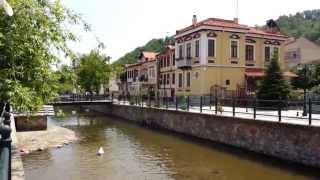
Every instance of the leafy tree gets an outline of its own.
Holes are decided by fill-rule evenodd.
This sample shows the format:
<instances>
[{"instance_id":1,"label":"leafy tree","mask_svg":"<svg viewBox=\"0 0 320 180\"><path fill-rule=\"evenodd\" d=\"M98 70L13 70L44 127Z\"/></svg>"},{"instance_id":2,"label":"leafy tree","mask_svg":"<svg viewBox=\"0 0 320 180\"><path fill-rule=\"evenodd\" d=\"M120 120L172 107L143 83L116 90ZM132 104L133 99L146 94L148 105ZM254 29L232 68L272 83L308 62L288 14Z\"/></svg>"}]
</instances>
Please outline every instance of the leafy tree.
<instances>
[{"instance_id":1,"label":"leafy tree","mask_svg":"<svg viewBox=\"0 0 320 180\"><path fill-rule=\"evenodd\" d=\"M316 79L313 79L312 76L316 74L314 74L315 69L312 67L308 66L304 66L302 67L298 67L294 69L294 72L299 76L297 77L292 79L291 82L292 86L297 89L311 89L316 83Z\"/></svg>"},{"instance_id":2,"label":"leafy tree","mask_svg":"<svg viewBox=\"0 0 320 180\"><path fill-rule=\"evenodd\" d=\"M316 93L318 94L320 93L319 89L320 90L319 86L320 84L320 65L305 65L307 66L300 67L296 67L294 70L298 77L292 79L291 83L295 89L306 89L311 90Z\"/></svg>"},{"instance_id":3,"label":"leafy tree","mask_svg":"<svg viewBox=\"0 0 320 180\"><path fill-rule=\"evenodd\" d=\"M63 65L59 70L55 72L55 73L57 80L58 93L69 93L73 92L73 91L76 87L76 75L74 70L72 67L65 65Z\"/></svg>"},{"instance_id":4,"label":"leafy tree","mask_svg":"<svg viewBox=\"0 0 320 180\"><path fill-rule=\"evenodd\" d=\"M271 61L269 66L266 70L266 74L261 81L261 83L258 88L258 91L257 96L259 99L268 100L275 100L280 99L285 100L289 98L290 92L290 87L287 81L285 80L276 56L274 55Z\"/></svg>"},{"instance_id":5,"label":"leafy tree","mask_svg":"<svg viewBox=\"0 0 320 180\"><path fill-rule=\"evenodd\" d=\"M0 99L4 101L9 101L16 111L36 111L42 104L51 100L56 94L56 81L53 70L49 66L59 62L59 58L56 54L62 54L69 58L74 58L72 50L68 46L68 41L77 41L76 35L66 28L76 24L82 24L83 22L79 16L62 5L59 0L55 1L47 0L8 0L14 10L14 15L11 17L5 15L1 8L0 13ZM89 31L89 28L85 23L85 29Z\"/></svg>"},{"instance_id":6,"label":"leafy tree","mask_svg":"<svg viewBox=\"0 0 320 180\"><path fill-rule=\"evenodd\" d=\"M99 92L101 85L105 85L108 84L112 71L111 66L109 63L110 59L111 58L106 56L102 54L101 54L99 50L92 50L89 54L85 54L80 56L79 61L79 65L77 68L78 83L83 90L90 92Z\"/></svg>"},{"instance_id":7,"label":"leafy tree","mask_svg":"<svg viewBox=\"0 0 320 180\"><path fill-rule=\"evenodd\" d=\"M305 37L312 41L319 43L320 43L320 9L316 10L307 10L303 12L299 12L294 15L284 16L280 16L276 21L282 32L283 33L289 36L298 38L301 37Z\"/></svg>"}]
</instances>

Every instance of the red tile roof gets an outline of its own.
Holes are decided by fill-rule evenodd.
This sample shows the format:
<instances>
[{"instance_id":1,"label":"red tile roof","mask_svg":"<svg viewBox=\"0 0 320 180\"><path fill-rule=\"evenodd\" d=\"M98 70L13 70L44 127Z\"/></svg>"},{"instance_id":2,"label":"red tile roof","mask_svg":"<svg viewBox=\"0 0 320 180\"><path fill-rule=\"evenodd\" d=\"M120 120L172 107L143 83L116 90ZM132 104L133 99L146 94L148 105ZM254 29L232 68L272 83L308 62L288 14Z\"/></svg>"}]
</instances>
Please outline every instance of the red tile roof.
<instances>
[{"instance_id":1,"label":"red tile roof","mask_svg":"<svg viewBox=\"0 0 320 180\"><path fill-rule=\"evenodd\" d=\"M181 34L190 30L197 28L201 26L207 26L220 27L236 29L243 31L245 31L248 33L260 35L264 35L280 37L287 38L287 36L285 36L279 33L273 33L260 30L255 29L257 28L249 27L249 26L236 23L235 21L222 19L214 18L209 18L205 20L199 22L194 25L192 25L177 31L176 34L177 35Z\"/></svg>"},{"instance_id":2,"label":"red tile roof","mask_svg":"<svg viewBox=\"0 0 320 180\"><path fill-rule=\"evenodd\" d=\"M286 38L288 38L288 36L283 35L280 33L276 33L268 32L256 29L257 28L249 27L249 29L248 33L261 35L274 36Z\"/></svg>"},{"instance_id":3,"label":"red tile roof","mask_svg":"<svg viewBox=\"0 0 320 180\"><path fill-rule=\"evenodd\" d=\"M245 75L248 77L264 77L265 75L265 73L263 69L251 68L249 68L245 70ZM293 77L298 77L298 75L292 72L288 71L287 71L282 74L286 77L295 78Z\"/></svg>"},{"instance_id":4,"label":"red tile roof","mask_svg":"<svg viewBox=\"0 0 320 180\"><path fill-rule=\"evenodd\" d=\"M148 58L148 61L155 60L156 56L158 53L145 51L141 53L143 54L140 55L142 55L146 58Z\"/></svg>"},{"instance_id":5,"label":"red tile roof","mask_svg":"<svg viewBox=\"0 0 320 180\"><path fill-rule=\"evenodd\" d=\"M139 66L143 63L137 63L133 64L126 64L125 67L127 68L136 67L134 66Z\"/></svg>"},{"instance_id":6,"label":"red tile roof","mask_svg":"<svg viewBox=\"0 0 320 180\"><path fill-rule=\"evenodd\" d=\"M207 25L208 26L226 27L247 30L248 28L247 26L238 24L231 20L227 20L215 18L209 18L205 20L199 22L194 25L192 25L177 31L177 34L180 34L187 31L198 27Z\"/></svg>"}]
</instances>

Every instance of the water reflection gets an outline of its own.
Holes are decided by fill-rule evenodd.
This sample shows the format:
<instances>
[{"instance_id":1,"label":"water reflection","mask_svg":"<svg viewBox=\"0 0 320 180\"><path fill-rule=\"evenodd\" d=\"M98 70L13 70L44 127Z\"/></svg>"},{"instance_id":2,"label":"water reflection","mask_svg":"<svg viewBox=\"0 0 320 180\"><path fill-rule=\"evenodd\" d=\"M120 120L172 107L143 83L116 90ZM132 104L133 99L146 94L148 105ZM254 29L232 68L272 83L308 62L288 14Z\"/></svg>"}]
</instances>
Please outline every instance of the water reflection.
<instances>
[{"instance_id":1,"label":"water reflection","mask_svg":"<svg viewBox=\"0 0 320 180\"><path fill-rule=\"evenodd\" d=\"M253 179L267 180L272 179L292 180L305 179L318 179L316 174L310 175L311 172L302 173L301 171L292 169L291 166L274 164L274 162L253 154L247 155L247 153L215 145L209 145L204 142L195 141L167 133L147 129L131 124L105 117L95 117L74 116L59 120L54 120L51 122L66 126L75 130L82 138L81 142L66 147L61 149L53 149L49 151L39 152L23 158L27 179L33 180L42 179L52 180L59 179L64 180L74 179L78 180L87 179L101 180L110 179L140 179L209 179L240 180L244 179L248 180ZM106 153L102 156L95 155L101 145Z\"/></svg>"}]
</instances>

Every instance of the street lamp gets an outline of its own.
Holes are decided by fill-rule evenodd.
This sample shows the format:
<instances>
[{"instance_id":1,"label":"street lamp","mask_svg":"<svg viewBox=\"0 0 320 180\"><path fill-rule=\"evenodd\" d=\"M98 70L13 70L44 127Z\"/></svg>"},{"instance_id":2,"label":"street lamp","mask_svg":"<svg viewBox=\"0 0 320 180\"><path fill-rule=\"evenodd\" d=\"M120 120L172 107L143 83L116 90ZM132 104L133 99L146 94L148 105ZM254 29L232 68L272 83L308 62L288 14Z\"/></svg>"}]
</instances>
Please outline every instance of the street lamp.
<instances>
[{"instance_id":1,"label":"street lamp","mask_svg":"<svg viewBox=\"0 0 320 180\"><path fill-rule=\"evenodd\" d=\"M12 16L13 15L13 11L11 7L7 2L6 0L0 0L0 6L2 6L3 7L5 11L8 16Z\"/></svg>"},{"instance_id":2,"label":"street lamp","mask_svg":"<svg viewBox=\"0 0 320 180\"><path fill-rule=\"evenodd\" d=\"M306 98L307 94L307 87L309 84L309 79L307 77L307 70L308 72L307 68L308 68L307 64L304 64L304 72L303 70L304 76L304 81L305 85L303 86L304 94L303 110L303 116L307 116L307 101L306 103L307 96ZM297 65L301 68L302 64Z\"/></svg>"}]
</instances>

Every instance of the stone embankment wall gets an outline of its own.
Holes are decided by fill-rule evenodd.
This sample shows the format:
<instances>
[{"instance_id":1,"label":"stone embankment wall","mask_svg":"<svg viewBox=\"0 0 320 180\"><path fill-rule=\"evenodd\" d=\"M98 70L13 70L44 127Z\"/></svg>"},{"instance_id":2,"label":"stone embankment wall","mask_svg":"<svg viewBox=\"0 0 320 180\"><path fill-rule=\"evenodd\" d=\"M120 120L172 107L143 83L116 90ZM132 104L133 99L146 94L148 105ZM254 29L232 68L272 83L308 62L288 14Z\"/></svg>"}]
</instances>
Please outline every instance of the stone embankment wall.
<instances>
[{"instance_id":1,"label":"stone embankment wall","mask_svg":"<svg viewBox=\"0 0 320 180\"><path fill-rule=\"evenodd\" d=\"M196 113L172 111L168 110L153 109L130 106L112 105L96 106L84 106L95 111L132 121L152 127L162 128L176 132L201 138L237 147L289 161L297 162L303 164L320 168L320 127L312 127L289 124L284 124L273 122L256 121L248 119L243 119L228 117L223 117Z\"/></svg>"}]
</instances>

